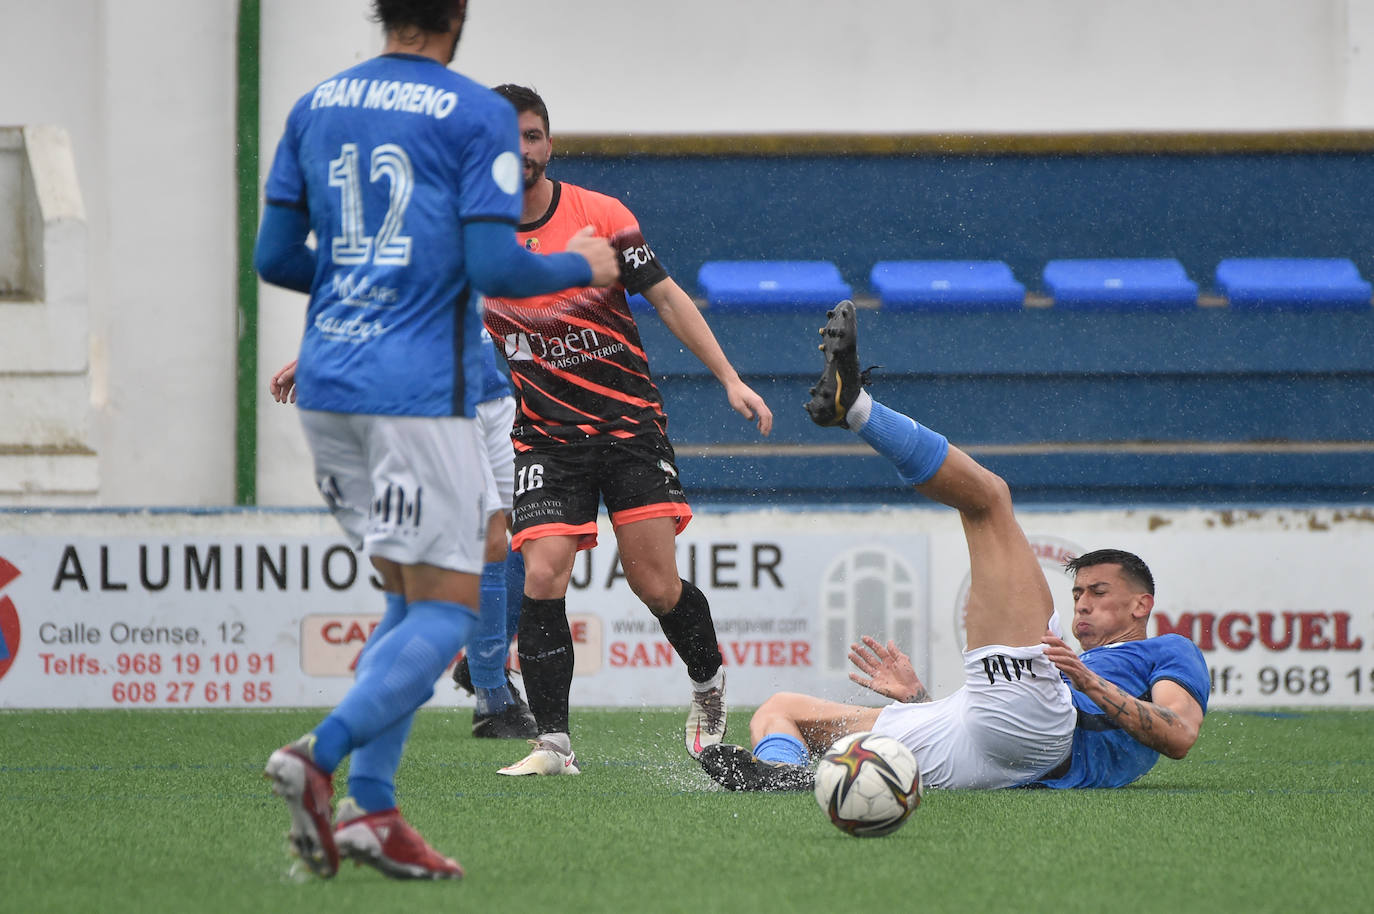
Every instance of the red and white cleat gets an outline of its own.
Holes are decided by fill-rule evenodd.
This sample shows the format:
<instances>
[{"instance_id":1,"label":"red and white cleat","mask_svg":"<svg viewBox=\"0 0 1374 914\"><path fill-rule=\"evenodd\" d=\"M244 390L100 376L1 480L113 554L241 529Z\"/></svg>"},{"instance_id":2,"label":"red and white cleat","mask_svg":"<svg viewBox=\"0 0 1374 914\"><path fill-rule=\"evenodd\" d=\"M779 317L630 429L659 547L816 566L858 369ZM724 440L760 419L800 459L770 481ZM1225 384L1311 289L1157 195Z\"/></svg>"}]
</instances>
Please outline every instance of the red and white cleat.
<instances>
[{"instance_id":1,"label":"red and white cleat","mask_svg":"<svg viewBox=\"0 0 1374 914\"><path fill-rule=\"evenodd\" d=\"M288 835L293 851L314 874L323 878L333 877L338 870L339 854L333 839L331 821L332 777L315 764L311 752L311 738L307 736L271 753L263 775L272 782L273 791L286 802L291 816L291 825Z\"/></svg>"},{"instance_id":2,"label":"red and white cleat","mask_svg":"<svg viewBox=\"0 0 1374 914\"><path fill-rule=\"evenodd\" d=\"M461 879L465 873L458 862L435 851L395 808L367 814L349 797L340 802L334 840L341 855L358 863L370 865L390 877L401 879Z\"/></svg>"}]
</instances>

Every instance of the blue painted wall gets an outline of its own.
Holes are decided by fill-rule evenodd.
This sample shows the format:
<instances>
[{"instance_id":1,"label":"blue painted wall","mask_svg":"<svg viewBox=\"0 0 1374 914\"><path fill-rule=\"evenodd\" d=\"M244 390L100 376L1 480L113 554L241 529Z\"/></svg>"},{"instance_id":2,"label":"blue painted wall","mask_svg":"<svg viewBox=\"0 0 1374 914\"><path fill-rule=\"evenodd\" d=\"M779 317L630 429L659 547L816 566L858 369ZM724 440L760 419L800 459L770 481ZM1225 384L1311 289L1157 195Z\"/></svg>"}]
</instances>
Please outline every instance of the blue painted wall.
<instances>
[{"instance_id":1,"label":"blue painted wall","mask_svg":"<svg viewBox=\"0 0 1374 914\"><path fill-rule=\"evenodd\" d=\"M1174 313L1092 314L1033 309L1010 313L925 315L864 309L859 313L861 362L882 366L874 374L873 395L947 435L1007 478L1021 502L1258 502L1374 502L1374 310L1361 313L1239 313L1212 307ZM746 380L768 400L777 418L767 449L750 425L729 410L717 383L650 312L640 319L642 334L670 413L670 435L680 448L684 477L699 500L730 501L779 496L824 501L889 501L901 498L891 469L844 431L813 427L801 407L823 363L815 347L822 313L757 315L706 311L715 333ZM817 452L854 444L849 454Z\"/></svg>"},{"instance_id":2,"label":"blue painted wall","mask_svg":"<svg viewBox=\"0 0 1374 914\"><path fill-rule=\"evenodd\" d=\"M1232 256L1337 256L1353 258L1367 278L1374 273L1374 208L1368 205L1369 188L1374 187L1374 155L1344 153L1211 155L1169 153L1113 155L874 156L722 157L588 156L554 160L549 174L621 197L639 217L647 238L684 288L696 293L696 270L708 259L830 259L857 290L866 290L872 264L883 259L999 259L1008 262L1028 289L1037 291L1044 262L1061 257L1176 256L1204 290L1210 288L1216 262Z\"/></svg>"},{"instance_id":3,"label":"blue painted wall","mask_svg":"<svg viewBox=\"0 0 1374 914\"><path fill-rule=\"evenodd\" d=\"M1235 313L1221 306L1165 314L1083 314L1036 307L1013 313L930 315L861 310L861 358L879 366L874 394L951 437L1007 478L1021 503L1374 503L1374 313ZM1030 291L1039 290L1043 263L1058 257L1176 256L1206 292L1217 261L1232 256L1336 256L1353 258L1366 277L1374 276L1373 156L1332 154L760 157L584 157L556 162L551 175L618 195L637 214L650 242L682 285L694 293L697 267L707 259L801 258L834 260L857 292L865 292L871 264L887 258L1005 259ZM843 431L815 429L800 408L822 364L815 347L823 313L747 315L706 311L729 357L778 414L775 432L766 443L728 409L717 384L649 312L640 322L666 400L685 482L696 501L906 501L892 470Z\"/></svg>"}]
</instances>

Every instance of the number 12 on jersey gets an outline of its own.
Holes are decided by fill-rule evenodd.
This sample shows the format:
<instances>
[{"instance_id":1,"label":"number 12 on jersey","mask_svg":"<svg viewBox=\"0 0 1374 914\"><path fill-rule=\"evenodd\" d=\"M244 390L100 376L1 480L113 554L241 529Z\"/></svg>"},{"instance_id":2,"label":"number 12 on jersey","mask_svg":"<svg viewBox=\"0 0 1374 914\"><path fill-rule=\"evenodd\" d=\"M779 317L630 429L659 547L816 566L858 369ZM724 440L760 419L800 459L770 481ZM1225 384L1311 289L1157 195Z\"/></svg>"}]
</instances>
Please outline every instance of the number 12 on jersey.
<instances>
[{"instance_id":1,"label":"number 12 on jersey","mask_svg":"<svg viewBox=\"0 0 1374 914\"><path fill-rule=\"evenodd\" d=\"M331 241L331 259L335 265L357 265L371 262L378 265L406 266L410 261L412 239L401 232L414 185L414 173L410 159L402 147L395 144L381 144L371 151L369 180L374 183L384 178L390 183L388 207L376 237L366 235L358 145L347 143L342 146L339 157L330 162L329 185L341 189L341 233Z\"/></svg>"}]
</instances>

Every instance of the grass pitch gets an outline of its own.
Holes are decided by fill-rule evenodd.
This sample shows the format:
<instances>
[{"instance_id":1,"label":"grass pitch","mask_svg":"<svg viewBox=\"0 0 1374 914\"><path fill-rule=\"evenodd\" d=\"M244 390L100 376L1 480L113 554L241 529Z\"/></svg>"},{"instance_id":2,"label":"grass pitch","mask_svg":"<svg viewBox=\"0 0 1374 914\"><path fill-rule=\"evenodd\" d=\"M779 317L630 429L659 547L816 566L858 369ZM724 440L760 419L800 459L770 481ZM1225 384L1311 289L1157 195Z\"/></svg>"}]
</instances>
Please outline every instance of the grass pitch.
<instances>
[{"instance_id":1,"label":"grass pitch","mask_svg":"<svg viewBox=\"0 0 1374 914\"><path fill-rule=\"evenodd\" d=\"M471 739L469 710L421 712L399 777L401 809L434 846L462 861L469 875L459 883L401 883L347 864L332 881L292 878L283 838L288 816L260 774L268 753L316 724L323 711L156 711L0 712L0 799L7 818L1 840L0 911L199 912L559 911L854 911L858 909L940 911L1363 911L1374 894L1374 712L1211 713L1193 753L1180 763L1164 760L1134 787L1116 791L931 792L902 830L879 839L851 839L828 824L809 795L739 795L718 790L682 751L680 711L574 711L573 737L584 774L574 778L504 778L494 769L523 755L523 743ZM733 711L732 736L745 735L748 711Z\"/></svg>"}]
</instances>

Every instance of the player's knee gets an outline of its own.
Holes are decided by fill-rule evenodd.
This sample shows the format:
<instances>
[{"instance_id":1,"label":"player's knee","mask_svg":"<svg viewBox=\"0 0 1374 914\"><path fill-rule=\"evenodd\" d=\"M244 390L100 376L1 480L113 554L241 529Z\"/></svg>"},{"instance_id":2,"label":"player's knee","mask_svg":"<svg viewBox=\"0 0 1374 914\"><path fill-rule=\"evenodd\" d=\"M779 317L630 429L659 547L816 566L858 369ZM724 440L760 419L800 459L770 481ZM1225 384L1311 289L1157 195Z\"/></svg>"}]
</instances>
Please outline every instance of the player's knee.
<instances>
[{"instance_id":1,"label":"player's knee","mask_svg":"<svg viewBox=\"0 0 1374 914\"><path fill-rule=\"evenodd\" d=\"M757 729L763 734L773 732L777 724L783 722L792 723L794 716L792 709L797 700L805 697L796 693L780 692L772 695L759 706L750 721L751 733Z\"/></svg>"},{"instance_id":2,"label":"player's knee","mask_svg":"<svg viewBox=\"0 0 1374 914\"><path fill-rule=\"evenodd\" d=\"M977 494L978 510L983 513L990 514L1003 511L1011 512L1013 507L1011 491L1009 486L1003 478L997 474L984 468L984 472L979 476Z\"/></svg>"},{"instance_id":3,"label":"player's knee","mask_svg":"<svg viewBox=\"0 0 1374 914\"><path fill-rule=\"evenodd\" d=\"M548 599L560 597L565 594L569 576L551 565L535 562L531 562L527 559L526 564L524 589L526 594L537 599Z\"/></svg>"},{"instance_id":4,"label":"player's knee","mask_svg":"<svg viewBox=\"0 0 1374 914\"><path fill-rule=\"evenodd\" d=\"M655 616L661 616L675 609L681 596L681 581L674 568L673 573L644 579L633 579L629 581L632 591Z\"/></svg>"},{"instance_id":5,"label":"player's knee","mask_svg":"<svg viewBox=\"0 0 1374 914\"><path fill-rule=\"evenodd\" d=\"M549 541L536 538L525 541L521 550L525 568L525 594L540 599L562 598L566 594L577 552L574 540L555 537Z\"/></svg>"}]
</instances>

